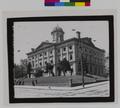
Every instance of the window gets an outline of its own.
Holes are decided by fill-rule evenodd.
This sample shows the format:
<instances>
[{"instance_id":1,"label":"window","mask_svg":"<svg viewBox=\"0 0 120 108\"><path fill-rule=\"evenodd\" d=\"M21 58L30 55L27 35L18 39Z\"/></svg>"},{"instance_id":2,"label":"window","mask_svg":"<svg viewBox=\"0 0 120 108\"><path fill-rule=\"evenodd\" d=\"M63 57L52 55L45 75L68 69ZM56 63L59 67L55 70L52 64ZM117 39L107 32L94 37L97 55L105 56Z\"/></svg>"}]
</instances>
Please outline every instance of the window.
<instances>
[{"instance_id":1,"label":"window","mask_svg":"<svg viewBox=\"0 0 120 108\"><path fill-rule=\"evenodd\" d=\"M45 57L47 54L45 51L44 53Z\"/></svg>"},{"instance_id":2,"label":"window","mask_svg":"<svg viewBox=\"0 0 120 108\"><path fill-rule=\"evenodd\" d=\"M34 68L34 61L32 61L32 65Z\"/></svg>"},{"instance_id":3,"label":"window","mask_svg":"<svg viewBox=\"0 0 120 108\"><path fill-rule=\"evenodd\" d=\"M87 52L87 49L85 47L85 52Z\"/></svg>"},{"instance_id":4,"label":"window","mask_svg":"<svg viewBox=\"0 0 120 108\"><path fill-rule=\"evenodd\" d=\"M56 39L56 36L54 34L53 36L53 41L57 40Z\"/></svg>"},{"instance_id":5,"label":"window","mask_svg":"<svg viewBox=\"0 0 120 108\"><path fill-rule=\"evenodd\" d=\"M53 60L52 60L49 62L53 63Z\"/></svg>"},{"instance_id":6,"label":"window","mask_svg":"<svg viewBox=\"0 0 120 108\"><path fill-rule=\"evenodd\" d=\"M58 49L58 53L60 53L60 49Z\"/></svg>"},{"instance_id":7,"label":"window","mask_svg":"<svg viewBox=\"0 0 120 108\"><path fill-rule=\"evenodd\" d=\"M41 57L42 55L43 54L38 55Z\"/></svg>"},{"instance_id":8,"label":"window","mask_svg":"<svg viewBox=\"0 0 120 108\"><path fill-rule=\"evenodd\" d=\"M64 46L63 51L66 51L66 47L65 48Z\"/></svg>"},{"instance_id":9,"label":"window","mask_svg":"<svg viewBox=\"0 0 120 108\"><path fill-rule=\"evenodd\" d=\"M53 52L53 51L51 49L50 54L51 56Z\"/></svg>"},{"instance_id":10,"label":"window","mask_svg":"<svg viewBox=\"0 0 120 108\"><path fill-rule=\"evenodd\" d=\"M31 58L34 59L34 56Z\"/></svg>"},{"instance_id":11,"label":"window","mask_svg":"<svg viewBox=\"0 0 120 108\"><path fill-rule=\"evenodd\" d=\"M50 53L52 54L52 50Z\"/></svg>"},{"instance_id":12,"label":"window","mask_svg":"<svg viewBox=\"0 0 120 108\"><path fill-rule=\"evenodd\" d=\"M47 61L45 61L45 64L47 64Z\"/></svg>"},{"instance_id":13,"label":"window","mask_svg":"<svg viewBox=\"0 0 120 108\"><path fill-rule=\"evenodd\" d=\"M40 61L40 66L42 66L42 63Z\"/></svg>"},{"instance_id":14,"label":"window","mask_svg":"<svg viewBox=\"0 0 120 108\"><path fill-rule=\"evenodd\" d=\"M73 58L72 54L70 54L70 60L74 59Z\"/></svg>"},{"instance_id":15,"label":"window","mask_svg":"<svg viewBox=\"0 0 120 108\"><path fill-rule=\"evenodd\" d=\"M36 68L38 66L36 63Z\"/></svg>"},{"instance_id":16,"label":"window","mask_svg":"<svg viewBox=\"0 0 120 108\"><path fill-rule=\"evenodd\" d=\"M72 50L72 46L69 46L69 49Z\"/></svg>"}]
</instances>

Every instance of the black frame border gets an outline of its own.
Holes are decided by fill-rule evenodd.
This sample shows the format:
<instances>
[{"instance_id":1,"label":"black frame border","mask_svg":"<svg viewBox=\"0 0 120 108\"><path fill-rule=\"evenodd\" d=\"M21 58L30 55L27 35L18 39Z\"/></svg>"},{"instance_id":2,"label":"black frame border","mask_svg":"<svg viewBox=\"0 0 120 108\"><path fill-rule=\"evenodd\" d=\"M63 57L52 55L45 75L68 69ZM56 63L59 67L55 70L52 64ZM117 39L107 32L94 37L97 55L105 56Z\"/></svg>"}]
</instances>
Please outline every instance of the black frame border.
<instances>
[{"instance_id":1,"label":"black frame border","mask_svg":"<svg viewBox=\"0 0 120 108\"><path fill-rule=\"evenodd\" d=\"M27 17L11 18L7 18L7 35L8 59L8 65L9 75L8 73L9 81L8 79L9 87L9 103L56 103L54 102L61 103L84 102L114 102L114 88L115 90L114 83L114 49L114 16L112 15L95 15L91 16L58 16L40 17ZM75 97L65 98L67 97L61 98L15 98L14 95L14 81L13 76L14 58L14 48L13 41L14 43L13 28L14 22L29 22L31 21L35 21L33 22L42 21L76 21L108 21L109 23L109 58L110 62L109 66L110 72L110 96L108 97Z\"/></svg>"}]
</instances>

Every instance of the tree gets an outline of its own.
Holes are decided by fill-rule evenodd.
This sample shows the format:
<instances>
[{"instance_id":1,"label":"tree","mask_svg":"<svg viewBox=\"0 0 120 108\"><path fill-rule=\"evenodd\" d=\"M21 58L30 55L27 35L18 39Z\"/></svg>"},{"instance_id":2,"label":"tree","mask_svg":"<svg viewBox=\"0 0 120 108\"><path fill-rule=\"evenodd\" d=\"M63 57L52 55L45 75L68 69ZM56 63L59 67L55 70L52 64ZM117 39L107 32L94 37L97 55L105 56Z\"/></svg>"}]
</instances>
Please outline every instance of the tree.
<instances>
[{"instance_id":1,"label":"tree","mask_svg":"<svg viewBox=\"0 0 120 108\"><path fill-rule=\"evenodd\" d=\"M37 72L33 75L36 77L40 77L43 76L43 72L44 72L41 68L37 68L36 71Z\"/></svg>"},{"instance_id":2,"label":"tree","mask_svg":"<svg viewBox=\"0 0 120 108\"><path fill-rule=\"evenodd\" d=\"M29 76L29 78L31 78L31 74L32 68L30 61L27 66L27 73Z\"/></svg>"},{"instance_id":3,"label":"tree","mask_svg":"<svg viewBox=\"0 0 120 108\"><path fill-rule=\"evenodd\" d=\"M21 78L25 76L25 73L23 73L23 67L20 65L14 64L14 78Z\"/></svg>"},{"instance_id":4,"label":"tree","mask_svg":"<svg viewBox=\"0 0 120 108\"><path fill-rule=\"evenodd\" d=\"M55 76L53 72L53 65L50 63L46 63L46 69L47 73L49 73L49 76L51 72L52 76Z\"/></svg>"},{"instance_id":5,"label":"tree","mask_svg":"<svg viewBox=\"0 0 120 108\"><path fill-rule=\"evenodd\" d=\"M20 62L21 69L23 76L23 77L27 76L27 59L21 59Z\"/></svg>"},{"instance_id":6,"label":"tree","mask_svg":"<svg viewBox=\"0 0 120 108\"><path fill-rule=\"evenodd\" d=\"M64 71L64 65L63 60L61 61L59 61L57 65L58 76L61 76L61 72L63 72L64 74L65 75L65 72L62 71Z\"/></svg>"},{"instance_id":7,"label":"tree","mask_svg":"<svg viewBox=\"0 0 120 108\"><path fill-rule=\"evenodd\" d=\"M69 71L71 72L71 76L72 74L73 69L71 69L69 61L68 62L66 58L65 58L61 61L59 61L57 68L58 72L58 76L62 75L61 74L61 72L62 70L65 77L66 72Z\"/></svg>"},{"instance_id":8,"label":"tree","mask_svg":"<svg viewBox=\"0 0 120 108\"><path fill-rule=\"evenodd\" d=\"M57 65L57 70L58 74L56 75L61 76L62 66L60 59Z\"/></svg>"},{"instance_id":9,"label":"tree","mask_svg":"<svg viewBox=\"0 0 120 108\"><path fill-rule=\"evenodd\" d=\"M67 70L69 70L69 63L65 57L62 61L62 68L64 76L65 76Z\"/></svg>"}]
</instances>

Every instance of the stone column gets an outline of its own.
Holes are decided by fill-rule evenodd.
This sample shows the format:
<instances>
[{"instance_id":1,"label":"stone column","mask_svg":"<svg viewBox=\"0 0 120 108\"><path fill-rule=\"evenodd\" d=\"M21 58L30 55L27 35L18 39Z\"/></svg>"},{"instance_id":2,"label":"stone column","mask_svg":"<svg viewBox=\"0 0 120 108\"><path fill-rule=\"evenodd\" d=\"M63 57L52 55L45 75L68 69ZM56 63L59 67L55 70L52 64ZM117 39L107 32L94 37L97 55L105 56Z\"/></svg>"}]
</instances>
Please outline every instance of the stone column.
<instances>
[{"instance_id":1,"label":"stone column","mask_svg":"<svg viewBox=\"0 0 120 108\"><path fill-rule=\"evenodd\" d=\"M56 72L57 70L56 65L57 61L56 61L57 59L56 55L57 57L56 52L56 47L54 47L53 52L53 62L54 66L53 71L56 76Z\"/></svg>"},{"instance_id":2,"label":"stone column","mask_svg":"<svg viewBox=\"0 0 120 108\"><path fill-rule=\"evenodd\" d=\"M75 76L78 72L76 71L78 71L77 64L78 64L76 60L76 56L77 54L75 53L79 53L75 51L75 44L72 45L73 55L73 59L74 63L73 64L73 70L74 68L73 73ZM75 56L75 54L76 54L76 55Z\"/></svg>"},{"instance_id":3,"label":"stone column","mask_svg":"<svg viewBox=\"0 0 120 108\"><path fill-rule=\"evenodd\" d=\"M73 61L76 61L75 54L75 46L74 43L72 47L73 53Z\"/></svg>"}]
</instances>

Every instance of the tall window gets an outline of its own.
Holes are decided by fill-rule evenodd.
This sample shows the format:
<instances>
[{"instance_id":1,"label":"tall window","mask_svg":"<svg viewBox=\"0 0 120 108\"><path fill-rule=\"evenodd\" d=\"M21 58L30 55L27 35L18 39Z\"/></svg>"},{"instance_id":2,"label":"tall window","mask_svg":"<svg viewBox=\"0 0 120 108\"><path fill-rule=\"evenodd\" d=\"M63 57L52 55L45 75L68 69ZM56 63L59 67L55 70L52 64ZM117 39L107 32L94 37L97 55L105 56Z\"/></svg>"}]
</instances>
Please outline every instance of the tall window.
<instances>
[{"instance_id":1,"label":"tall window","mask_svg":"<svg viewBox=\"0 0 120 108\"><path fill-rule=\"evenodd\" d=\"M34 61L32 61L32 65L34 68Z\"/></svg>"},{"instance_id":2,"label":"tall window","mask_svg":"<svg viewBox=\"0 0 120 108\"><path fill-rule=\"evenodd\" d=\"M45 57L47 54L45 51L44 53Z\"/></svg>"},{"instance_id":3,"label":"tall window","mask_svg":"<svg viewBox=\"0 0 120 108\"><path fill-rule=\"evenodd\" d=\"M56 39L56 36L54 34L53 36L53 41L57 40Z\"/></svg>"},{"instance_id":4,"label":"tall window","mask_svg":"<svg viewBox=\"0 0 120 108\"><path fill-rule=\"evenodd\" d=\"M34 56L31 58L34 59Z\"/></svg>"},{"instance_id":5,"label":"tall window","mask_svg":"<svg viewBox=\"0 0 120 108\"><path fill-rule=\"evenodd\" d=\"M42 66L42 63L40 61L40 66Z\"/></svg>"},{"instance_id":6,"label":"tall window","mask_svg":"<svg viewBox=\"0 0 120 108\"><path fill-rule=\"evenodd\" d=\"M52 54L52 50L50 53Z\"/></svg>"},{"instance_id":7,"label":"tall window","mask_svg":"<svg viewBox=\"0 0 120 108\"><path fill-rule=\"evenodd\" d=\"M51 49L50 54L51 56L53 52L53 51Z\"/></svg>"},{"instance_id":8,"label":"tall window","mask_svg":"<svg viewBox=\"0 0 120 108\"><path fill-rule=\"evenodd\" d=\"M58 53L60 53L60 49L58 49Z\"/></svg>"},{"instance_id":9,"label":"tall window","mask_svg":"<svg viewBox=\"0 0 120 108\"><path fill-rule=\"evenodd\" d=\"M64 46L63 51L66 51L66 47L65 48Z\"/></svg>"},{"instance_id":10,"label":"tall window","mask_svg":"<svg viewBox=\"0 0 120 108\"><path fill-rule=\"evenodd\" d=\"M53 63L53 60L52 60L49 62Z\"/></svg>"},{"instance_id":11,"label":"tall window","mask_svg":"<svg viewBox=\"0 0 120 108\"><path fill-rule=\"evenodd\" d=\"M36 68L38 66L36 63Z\"/></svg>"},{"instance_id":12,"label":"tall window","mask_svg":"<svg viewBox=\"0 0 120 108\"><path fill-rule=\"evenodd\" d=\"M45 66L47 62L48 61L45 61Z\"/></svg>"},{"instance_id":13,"label":"tall window","mask_svg":"<svg viewBox=\"0 0 120 108\"><path fill-rule=\"evenodd\" d=\"M87 52L87 49L85 47L85 52Z\"/></svg>"},{"instance_id":14,"label":"tall window","mask_svg":"<svg viewBox=\"0 0 120 108\"><path fill-rule=\"evenodd\" d=\"M69 50L72 50L72 46L69 46Z\"/></svg>"},{"instance_id":15,"label":"tall window","mask_svg":"<svg viewBox=\"0 0 120 108\"><path fill-rule=\"evenodd\" d=\"M71 53L70 56L70 60L73 60L73 57Z\"/></svg>"},{"instance_id":16,"label":"tall window","mask_svg":"<svg viewBox=\"0 0 120 108\"><path fill-rule=\"evenodd\" d=\"M43 54L38 55L41 57L42 55Z\"/></svg>"}]
</instances>

